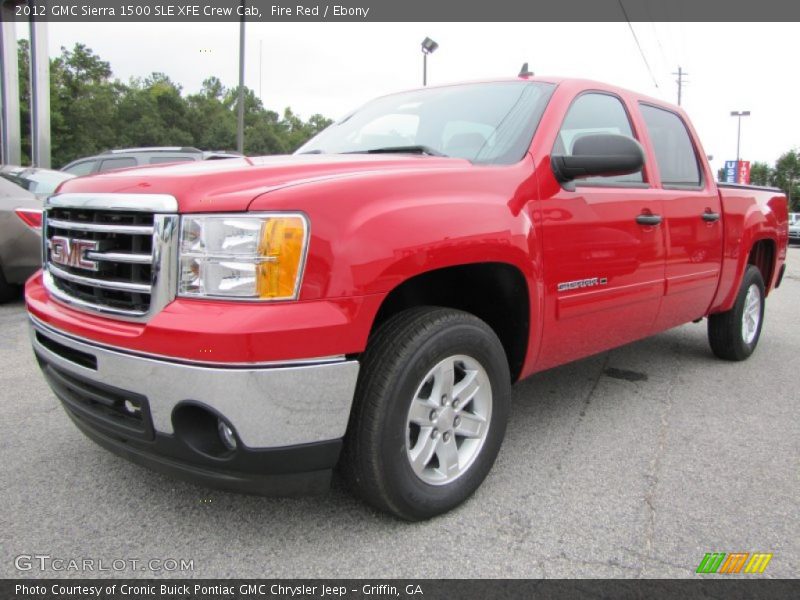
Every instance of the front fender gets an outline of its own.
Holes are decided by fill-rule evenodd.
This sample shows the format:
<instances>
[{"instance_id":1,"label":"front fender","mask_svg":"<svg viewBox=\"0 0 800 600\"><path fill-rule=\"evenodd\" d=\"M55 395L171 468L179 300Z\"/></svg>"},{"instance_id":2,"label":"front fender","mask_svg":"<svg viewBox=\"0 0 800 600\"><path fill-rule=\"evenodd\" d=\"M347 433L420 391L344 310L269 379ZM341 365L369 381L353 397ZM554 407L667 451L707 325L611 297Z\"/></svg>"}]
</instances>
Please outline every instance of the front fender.
<instances>
[{"instance_id":1,"label":"front fender","mask_svg":"<svg viewBox=\"0 0 800 600\"><path fill-rule=\"evenodd\" d=\"M537 254L534 228L526 210L517 209L532 200L534 187L527 183L533 170L528 159L516 165L499 167L475 167L408 172L396 171L316 182L274 191L258 197L250 206L250 210L301 210L309 216L311 236L300 298L304 300L384 294L415 275L445 267L483 262L509 263L523 272L531 289L538 267L530 257Z\"/></svg>"}]
</instances>

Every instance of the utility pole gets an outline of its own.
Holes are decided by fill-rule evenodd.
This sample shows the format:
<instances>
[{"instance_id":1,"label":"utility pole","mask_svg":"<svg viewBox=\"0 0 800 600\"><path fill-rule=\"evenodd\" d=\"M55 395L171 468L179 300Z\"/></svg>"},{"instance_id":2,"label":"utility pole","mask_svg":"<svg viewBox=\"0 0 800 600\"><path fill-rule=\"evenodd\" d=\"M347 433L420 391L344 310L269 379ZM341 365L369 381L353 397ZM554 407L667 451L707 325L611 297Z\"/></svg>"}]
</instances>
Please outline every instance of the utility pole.
<instances>
[{"instance_id":1,"label":"utility pole","mask_svg":"<svg viewBox=\"0 0 800 600\"><path fill-rule=\"evenodd\" d=\"M244 152L244 105L245 95L244 91L245 57L245 28L244 5L244 0L241 0L242 14L240 22L239 53L239 81L238 98L237 131L237 150L240 154Z\"/></svg>"},{"instance_id":2,"label":"utility pole","mask_svg":"<svg viewBox=\"0 0 800 600\"><path fill-rule=\"evenodd\" d=\"M677 85L677 103L680 107L682 100L682 88L685 82L683 78L689 74L684 72L680 65L677 72L673 72L672 74L678 77L676 81Z\"/></svg>"}]
</instances>

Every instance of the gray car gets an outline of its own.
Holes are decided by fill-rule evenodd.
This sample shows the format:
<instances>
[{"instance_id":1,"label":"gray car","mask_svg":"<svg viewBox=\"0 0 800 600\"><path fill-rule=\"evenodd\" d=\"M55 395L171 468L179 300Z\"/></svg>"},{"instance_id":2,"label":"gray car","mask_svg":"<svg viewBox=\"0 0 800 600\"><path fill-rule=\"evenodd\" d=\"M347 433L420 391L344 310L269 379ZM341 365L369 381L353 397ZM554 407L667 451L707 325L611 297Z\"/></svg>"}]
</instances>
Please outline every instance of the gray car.
<instances>
[{"instance_id":1,"label":"gray car","mask_svg":"<svg viewBox=\"0 0 800 600\"><path fill-rule=\"evenodd\" d=\"M11 166L0 166L0 302L6 302L18 296L21 284L41 266L41 220L43 199L53 193L60 183L75 176L70 174L46 169Z\"/></svg>"},{"instance_id":2,"label":"gray car","mask_svg":"<svg viewBox=\"0 0 800 600\"><path fill-rule=\"evenodd\" d=\"M67 164L60 170L78 176L90 175L117 169L156 164L231 158L242 158L239 153L224 151L204 151L191 147L143 147L112 150L99 155L81 158Z\"/></svg>"},{"instance_id":3,"label":"gray car","mask_svg":"<svg viewBox=\"0 0 800 600\"><path fill-rule=\"evenodd\" d=\"M800 244L800 213L789 213L789 243Z\"/></svg>"}]
</instances>

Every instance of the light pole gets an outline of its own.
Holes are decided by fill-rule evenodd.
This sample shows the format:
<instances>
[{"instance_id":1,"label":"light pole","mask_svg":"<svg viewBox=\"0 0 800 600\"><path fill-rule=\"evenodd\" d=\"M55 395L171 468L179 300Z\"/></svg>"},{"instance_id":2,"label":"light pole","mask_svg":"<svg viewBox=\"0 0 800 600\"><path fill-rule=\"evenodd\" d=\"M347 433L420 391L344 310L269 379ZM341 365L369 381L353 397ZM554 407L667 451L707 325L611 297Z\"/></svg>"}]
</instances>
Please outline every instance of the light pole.
<instances>
[{"instance_id":1,"label":"light pole","mask_svg":"<svg viewBox=\"0 0 800 600\"><path fill-rule=\"evenodd\" d=\"M744 117L750 116L750 111L733 111L729 114L733 117L737 117L738 122L737 127L737 150L736 154L737 172L738 174L738 168L740 160L740 145L741 123L741 118Z\"/></svg>"},{"instance_id":2,"label":"light pole","mask_svg":"<svg viewBox=\"0 0 800 600\"><path fill-rule=\"evenodd\" d=\"M438 44L430 38L426 37L421 44L421 48L423 55L423 86L427 86L427 56L432 53L438 48Z\"/></svg>"}]
</instances>

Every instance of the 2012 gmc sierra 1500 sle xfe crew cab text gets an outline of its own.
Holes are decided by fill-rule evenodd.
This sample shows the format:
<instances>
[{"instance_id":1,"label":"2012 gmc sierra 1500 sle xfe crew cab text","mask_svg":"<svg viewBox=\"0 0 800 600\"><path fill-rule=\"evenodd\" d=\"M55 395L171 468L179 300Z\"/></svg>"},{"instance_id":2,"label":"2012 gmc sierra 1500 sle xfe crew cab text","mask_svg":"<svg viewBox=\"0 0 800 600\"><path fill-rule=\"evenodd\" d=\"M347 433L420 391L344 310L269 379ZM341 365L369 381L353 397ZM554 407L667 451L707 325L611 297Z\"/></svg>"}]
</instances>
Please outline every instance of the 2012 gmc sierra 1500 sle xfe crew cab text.
<instances>
[{"instance_id":1,"label":"2012 gmc sierra 1500 sle xfe crew cab text","mask_svg":"<svg viewBox=\"0 0 800 600\"><path fill-rule=\"evenodd\" d=\"M97 443L135 462L203 483L245 492L291 494L324 490L337 464L353 490L373 505L406 519L424 519L457 506L482 483L499 450L509 416L509 386L521 378L706 316L712 352L728 361L748 358L759 341L766 296L781 283L787 244L787 202L778 190L716 184L690 121L680 109L631 92L590 81L522 78L422 89L381 97L333 124L292 155L129 169L67 181L46 204L43 271L28 280L26 291L33 348L45 376L78 428Z\"/></svg>"}]
</instances>

